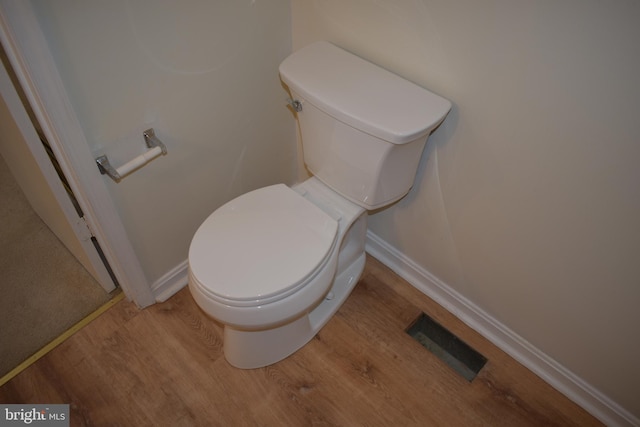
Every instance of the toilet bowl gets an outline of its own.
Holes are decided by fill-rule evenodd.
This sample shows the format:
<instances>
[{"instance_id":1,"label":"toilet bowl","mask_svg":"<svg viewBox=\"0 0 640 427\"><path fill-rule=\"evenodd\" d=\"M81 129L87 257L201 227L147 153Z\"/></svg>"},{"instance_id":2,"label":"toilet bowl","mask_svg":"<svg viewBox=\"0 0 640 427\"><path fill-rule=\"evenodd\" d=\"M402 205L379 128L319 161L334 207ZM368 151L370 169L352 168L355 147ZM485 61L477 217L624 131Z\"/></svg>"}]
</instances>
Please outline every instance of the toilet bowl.
<instances>
[{"instance_id":1,"label":"toilet bowl","mask_svg":"<svg viewBox=\"0 0 640 427\"><path fill-rule=\"evenodd\" d=\"M334 314L355 285L364 267L364 244L366 228L366 210L343 198L313 177L291 189L281 183L249 192L225 204L208 217L194 235L189 252L189 289L198 305L224 325L224 353L229 363L240 368L254 368L269 365L286 357L307 343Z\"/></svg>"},{"instance_id":2,"label":"toilet bowl","mask_svg":"<svg viewBox=\"0 0 640 427\"><path fill-rule=\"evenodd\" d=\"M280 76L294 100L291 105L299 125L305 164L313 176L302 183L291 187L281 184L261 188L238 197L219 208L206 219L194 235L189 251L189 289L199 307L224 326L224 355L229 363L240 368L257 368L280 361L307 343L337 311L356 284L364 268L367 211L381 209L405 196L413 184L420 156L430 132L440 124L452 106L451 102L327 42L318 42L293 53L280 66Z\"/></svg>"}]
</instances>

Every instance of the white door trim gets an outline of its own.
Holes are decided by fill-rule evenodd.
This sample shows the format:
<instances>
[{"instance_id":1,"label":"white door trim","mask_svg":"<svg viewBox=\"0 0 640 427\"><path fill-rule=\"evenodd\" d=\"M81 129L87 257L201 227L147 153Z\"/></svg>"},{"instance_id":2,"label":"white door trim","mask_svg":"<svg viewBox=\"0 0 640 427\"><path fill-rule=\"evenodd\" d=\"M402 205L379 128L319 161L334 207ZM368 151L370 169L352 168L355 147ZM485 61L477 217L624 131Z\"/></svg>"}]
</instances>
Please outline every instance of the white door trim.
<instances>
[{"instance_id":1,"label":"white door trim","mask_svg":"<svg viewBox=\"0 0 640 427\"><path fill-rule=\"evenodd\" d=\"M0 146L0 150L9 168L35 211L51 230L105 290L109 292L115 289L114 283L91 239L92 234L76 210L63 185L43 145L7 71L4 66L0 66L0 93L9 113L8 117L3 115L3 119L13 123L3 123L2 135L5 139ZM34 167L40 171L33 171Z\"/></svg>"},{"instance_id":2,"label":"white door trim","mask_svg":"<svg viewBox=\"0 0 640 427\"><path fill-rule=\"evenodd\" d=\"M49 143L84 213L87 223L98 241L113 272L126 295L141 308L156 302L150 286L131 244L102 176L99 172L81 126L69 99L46 41L30 3L25 1L0 0L0 39L23 89Z\"/></svg>"}]
</instances>

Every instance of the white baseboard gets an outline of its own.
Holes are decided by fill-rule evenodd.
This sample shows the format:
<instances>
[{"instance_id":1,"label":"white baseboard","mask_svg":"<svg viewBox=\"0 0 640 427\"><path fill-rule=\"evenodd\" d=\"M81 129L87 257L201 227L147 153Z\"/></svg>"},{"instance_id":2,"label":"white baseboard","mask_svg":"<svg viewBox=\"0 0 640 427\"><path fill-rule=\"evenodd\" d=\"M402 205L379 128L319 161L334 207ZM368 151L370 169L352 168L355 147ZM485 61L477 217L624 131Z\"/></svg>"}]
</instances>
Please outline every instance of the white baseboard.
<instances>
[{"instance_id":1,"label":"white baseboard","mask_svg":"<svg viewBox=\"0 0 640 427\"><path fill-rule=\"evenodd\" d=\"M152 292L156 302L159 303L164 302L188 284L188 260L185 260L156 281L151 287Z\"/></svg>"},{"instance_id":2,"label":"white baseboard","mask_svg":"<svg viewBox=\"0 0 640 427\"><path fill-rule=\"evenodd\" d=\"M420 266L369 230L367 236L366 251L416 288L439 304L541 378L608 426L640 426L640 420L632 414L512 331L462 295Z\"/></svg>"}]
</instances>

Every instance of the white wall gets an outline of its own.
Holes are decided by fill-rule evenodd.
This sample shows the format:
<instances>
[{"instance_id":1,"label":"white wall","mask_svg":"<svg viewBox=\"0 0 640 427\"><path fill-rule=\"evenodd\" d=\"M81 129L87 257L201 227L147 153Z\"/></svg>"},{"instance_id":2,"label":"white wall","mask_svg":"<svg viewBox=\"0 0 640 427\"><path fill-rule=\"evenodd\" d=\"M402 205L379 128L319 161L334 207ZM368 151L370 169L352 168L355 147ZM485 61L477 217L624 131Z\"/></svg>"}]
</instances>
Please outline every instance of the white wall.
<instances>
[{"instance_id":1,"label":"white wall","mask_svg":"<svg viewBox=\"0 0 640 427\"><path fill-rule=\"evenodd\" d=\"M328 39L453 101L455 108L429 141L414 188L400 204L370 217L370 227L373 232L503 324L640 418L640 309L640 146L637 135L640 105L640 3L629 1L568 0L564 2L396 0L346 0L312 1L292 0L293 41L295 50L315 40Z\"/></svg>"},{"instance_id":2,"label":"white wall","mask_svg":"<svg viewBox=\"0 0 640 427\"><path fill-rule=\"evenodd\" d=\"M214 209L236 196L252 189L278 182L291 183L296 177L295 123L285 106L286 92L282 89L278 74L278 65L291 51L290 6L288 1L156 1L130 0L93 2L32 0L33 5L73 105L95 156L105 153L116 168L146 150L141 132L151 126L167 147L168 153L115 184L106 177L112 197L147 277L152 283L186 260L189 243L198 226Z\"/></svg>"}]
</instances>

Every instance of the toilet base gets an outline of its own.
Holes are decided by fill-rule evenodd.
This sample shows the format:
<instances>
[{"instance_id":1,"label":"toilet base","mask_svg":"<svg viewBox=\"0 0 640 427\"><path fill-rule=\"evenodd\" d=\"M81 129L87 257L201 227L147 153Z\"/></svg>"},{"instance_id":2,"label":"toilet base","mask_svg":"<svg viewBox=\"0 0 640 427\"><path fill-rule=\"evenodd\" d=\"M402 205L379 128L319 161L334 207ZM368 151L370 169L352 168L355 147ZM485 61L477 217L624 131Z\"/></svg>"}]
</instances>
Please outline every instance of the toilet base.
<instances>
[{"instance_id":1,"label":"toilet base","mask_svg":"<svg viewBox=\"0 0 640 427\"><path fill-rule=\"evenodd\" d=\"M366 257L364 251L348 267L341 271L335 279L326 298L310 312L293 321L277 327L263 330L240 330L228 325L224 325L224 354L227 361L233 366L244 369L260 368L280 361L292 354L310 341L337 311L349 295L359 279L364 269Z\"/></svg>"}]
</instances>

